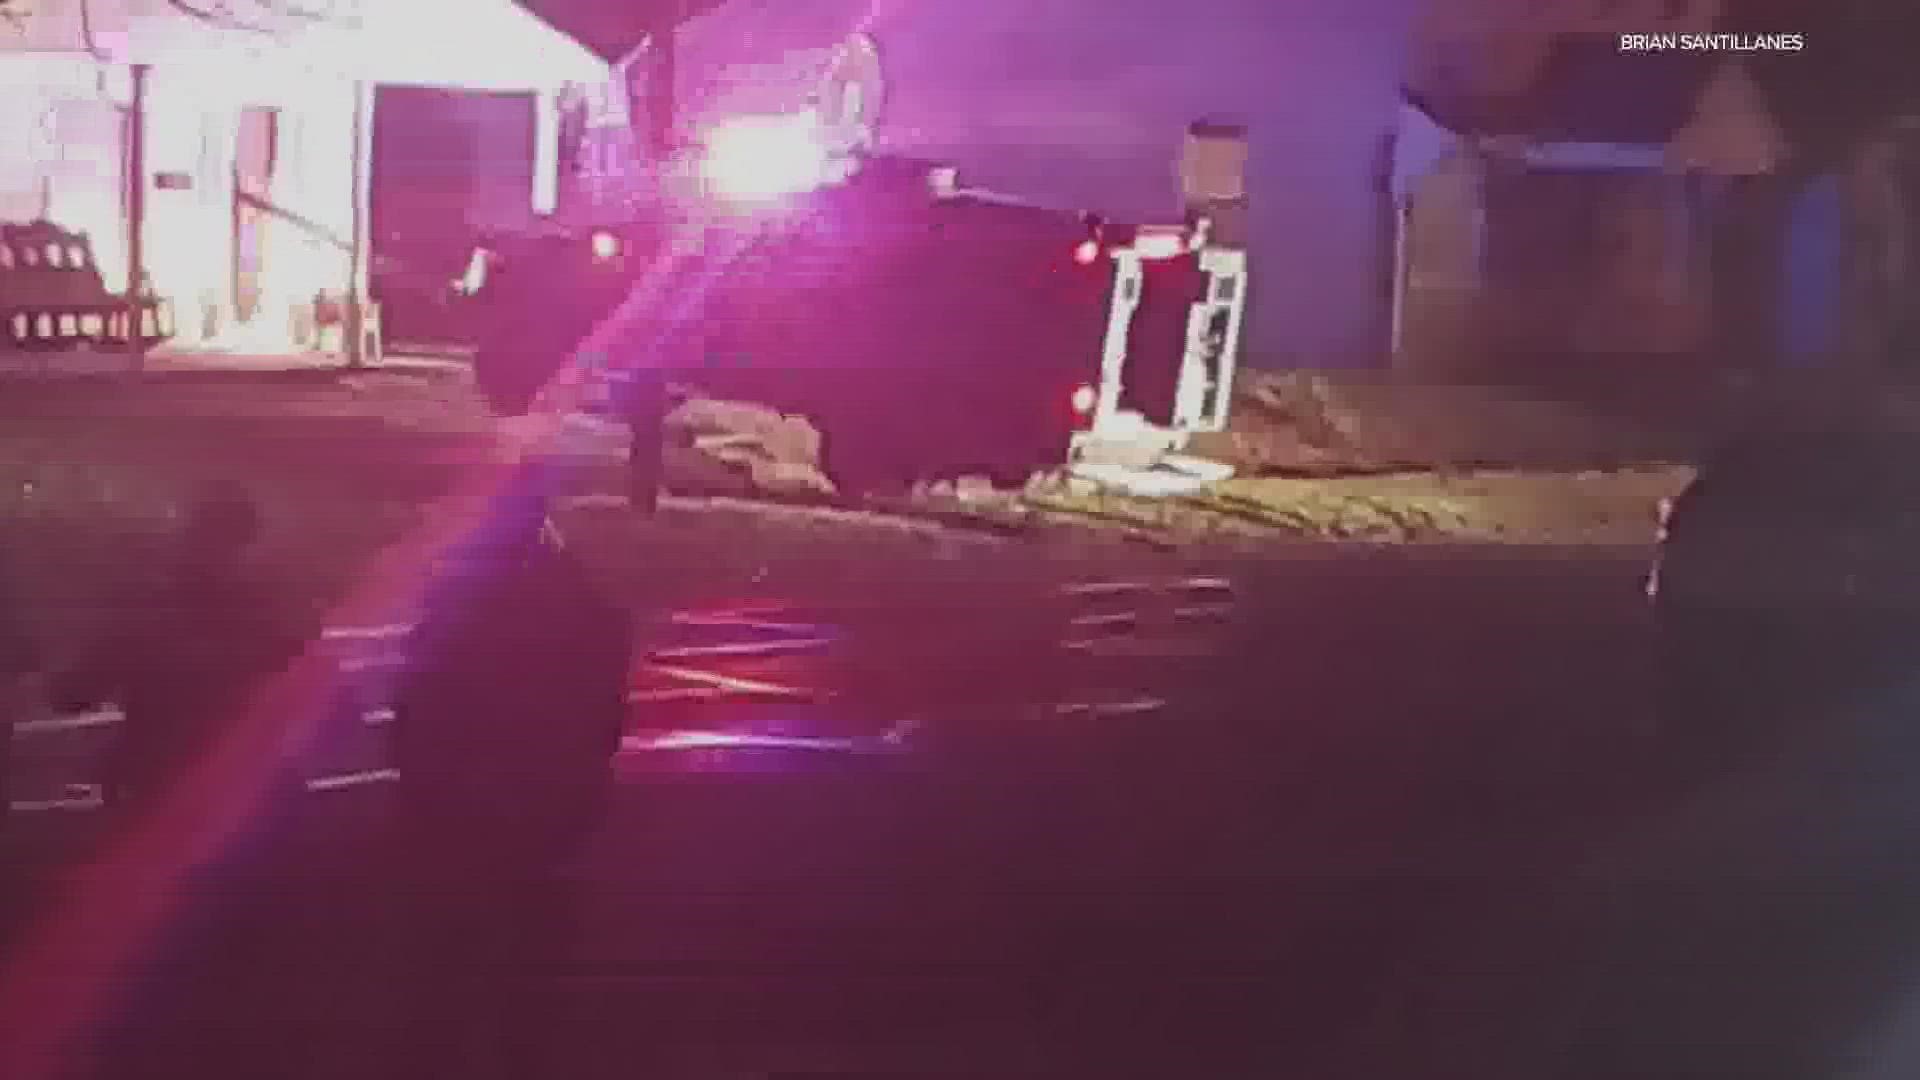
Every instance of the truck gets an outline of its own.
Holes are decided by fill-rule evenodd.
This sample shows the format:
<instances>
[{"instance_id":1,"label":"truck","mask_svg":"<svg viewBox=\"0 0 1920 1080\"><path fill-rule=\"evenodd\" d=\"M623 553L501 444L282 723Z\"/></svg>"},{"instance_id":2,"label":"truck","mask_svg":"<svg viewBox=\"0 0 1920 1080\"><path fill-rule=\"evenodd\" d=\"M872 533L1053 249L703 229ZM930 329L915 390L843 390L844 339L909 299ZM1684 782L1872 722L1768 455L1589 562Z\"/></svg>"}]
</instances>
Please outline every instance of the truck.
<instances>
[{"instance_id":1,"label":"truck","mask_svg":"<svg viewBox=\"0 0 1920 1080\"><path fill-rule=\"evenodd\" d=\"M1215 218L1171 208L1164 221L1113 221L1092 210L976 187L948 161L892 150L883 136L889 90L875 40L856 30L819 50L788 48L779 55L808 57L801 77L746 59L692 66L706 75L673 88L668 130L627 135L653 153L631 155L614 208L536 236L509 238L475 254L468 288L481 330L475 370L484 393L502 413L527 409L537 387L568 361L605 368L617 411L634 425L636 494L658 476L660 385L669 380L809 418L823 434L826 472L842 490L892 492L920 480L976 473L1013 485L1035 472L1109 454L1139 458L1178 448L1191 433L1225 427L1247 295L1246 250L1221 238ZM618 65L630 129L659 117L660 57L643 48ZM746 85L760 95L728 101L718 85ZM606 347L578 355L595 328ZM1179 142L1167 147L1166 172L1173 175Z\"/></svg>"}]
</instances>

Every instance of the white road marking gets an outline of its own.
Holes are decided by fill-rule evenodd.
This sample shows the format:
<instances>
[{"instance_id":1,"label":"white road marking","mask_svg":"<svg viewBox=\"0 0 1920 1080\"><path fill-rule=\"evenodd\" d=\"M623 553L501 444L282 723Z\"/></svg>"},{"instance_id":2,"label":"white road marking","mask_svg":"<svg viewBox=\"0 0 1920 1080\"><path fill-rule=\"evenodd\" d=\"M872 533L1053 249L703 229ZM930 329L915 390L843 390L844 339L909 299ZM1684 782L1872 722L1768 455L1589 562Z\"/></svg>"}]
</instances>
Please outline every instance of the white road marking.
<instances>
[{"instance_id":1,"label":"white road marking","mask_svg":"<svg viewBox=\"0 0 1920 1080\"><path fill-rule=\"evenodd\" d=\"M1211 604L1185 605L1174 608L1173 614L1176 619L1198 620L1203 619L1221 619L1230 617L1234 613L1235 605L1230 602Z\"/></svg>"},{"instance_id":2,"label":"white road marking","mask_svg":"<svg viewBox=\"0 0 1920 1080\"><path fill-rule=\"evenodd\" d=\"M1108 657L1125 657L1146 659L1159 658L1176 658L1208 655L1213 650L1208 643L1165 638L1159 639L1132 637L1073 638L1062 642L1063 648L1082 654L1095 654Z\"/></svg>"},{"instance_id":3,"label":"white road marking","mask_svg":"<svg viewBox=\"0 0 1920 1080\"><path fill-rule=\"evenodd\" d=\"M1111 702L1082 702L1058 704L1055 708L1056 713L1063 715L1086 714L1097 716L1134 714L1155 711L1166 707L1167 703L1164 699L1145 697L1130 700Z\"/></svg>"},{"instance_id":4,"label":"white road marking","mask_svg":"<svg viewBox=\"0 0 1920 1080\"><path fill-rule=\"evenodd\" d=\"M15 736L60 732L112 725L123 722L125 715L116 707L106 707L88 712L54 716L19 722L14 725L13 732Z\"/></svg>"},{"instance_id":5,"label":"white road marking","mask_svg":"<svg viewBox=\"0 0 1920 1080\"><path fill-rule=\"evenodd\" d=\"M22 813L61 811L95 810L104 806L103 790L97 785L78 784L69 786L67 795L59 798L14 800L10 801L10 811Z\"/></svg>"},{"instance_id":6,"label":"white road marking","mask_svg":"<svg viewBox=\"0 0 1920 1080\"><path fill-rule=\"evenodd\" d=\"M1132 627L1140 623L1140 613L1135 611L1104 614L1096 614L1077 616L1070 620L1069 626L1079 628L1089 628L1115 626Z\"/></svg>"},{"instance_id":7,"label":"white road marking","mask_svg":"<svg viewBox=\"0 0 1920 1080\"><path fill-rule=\"evenodd\" d=\"M670 617L675 624L697 626L736 626L756 632L802 635L778 640L669 648L650 653L648 669L694 685L632 691L627 700L635 705L681 700L708 701L750 695L825 701L835 696L830 692L657 662L715 657L769 655L818 649L835 643L828 626L763 618L791 609L790 605L742 606L717 612L677 612ZM1193 577L1169 585L1140 581L1095 581L1061 585L1061 593L1088 598L1141 594L1169 589L1189 592L1230 591L1233 585L1225 578ZM122 711L111 706L84 713L40 718L15 724L14 737L107 727L125 721ZM1062 639L1063 649L1110 655L1169 655L1194 651L1191 647L1168 649L1173 643L1106 636ZM1115 715L1151 711L1166 706L1162 699L1143 698L1122 702L1057 704L1057 714ZM391 641L413 632L413 624L393 623L387 625L325 628L322 637L339 641ZM1079 615L1068 621L1077 630L1124 630L1140 626L1145 614L1137 610ZM311 780L309 790L324 791L397 780L397 770L380 769ZM101 793L95 788L65 799L16 801L13 808L25 812L101 806ZM1234 612L1233 600L1176 606L1171 612L1176 620L1224 619ZM387 653L342 659L339 669L350 674L390 668L404 661L401 655ZM394 709L378 706L361 714L366 725L393 723ZM824 746L834 740L762 740L758 745ZM643 743L645 748L668 748L657 740ZM734 736L708 736L734 740L726 745L744 745ZM679 746L691 745L683 732Z\"/></svg>"},{"instance_id":8,"label":"white road marking","mask_svg":"<svg viewBox=\"0 0 1920 1080\"><path fill-rule=\"evenodd\" d=\"M765 642L740 642L717 645L680 647L649 652L649 658L666 659L684 659L708 656L731 656L760 655L811 650L832 644L835 639L824 637L787 639Z\"/></svg>"},{"instance_id":9,"label":"white road marking","mask_svg":"<svg viewBox=\"0 0 1920 1080\"><path fill-rule=\"evenodd\" d=\"M358 673L367 671L401 667L404 663L406 657L394 654L384 654L376 656L348 658L339 662L338 668L345 673Z\"/></svg>"},{"instance_id":10,"label":"white road marking","mask_svg":"<svg viewBox=\"0 0 1920 1080\"><path fill-rule=\"evenodd\" d=\"M620 747L625 752L638 752L691 749L789 749L854 752L876 748L876 741L839 737L813 737L765 735L761 734L685 730L625 736Z\"/></svg>"},{"instance_id":11,"label":"white road marking","mask_svg":"<svg viewBox=\"0 0 1920 1080\"><path fill-rule=\"evenodd\" d=\"M630 692L626 699L629 704L651 703L678 700L706 700L728 696L740 691L714 686L698 686L696 687L680 687Z\"/></svg>"},{"instance_id":12,"label":"white road marking","mask_svg":"<svg viewBox=\"0 0 1920 1080\"><path fill-rule=\"evenodd\" d=\"M649 664L653 670L690 682L701 683L711 687L738 692L802 698L827 698L832 696L831 692L809 690L804 688L752 679L734 677L698 669L669 665Z\"/></svg>"},{"instance_id":13,"label":"white road marking","mask_svg":"<svg viewBox=\"0 0 1920 1080\"><path fill-rule=\"evenodd\" d=\"M797 605L785 602L769 602L754 604L741 604L728 607L697 612L683 612L677 614L700 618L733 619L768 616L794 610Z\"/></svg>"},{"instance_id":14,"label":"white road marking","mask_svg":"<svg viewBox=\"0 0 1920 1080\"><path fill-rule=\"evenodd\" d=\"M329 627L324 629L322 633L323 640L384 640L403 637L412 632L414 624L396 623L377 626L357 627Z\"/></svg>"},{"instance_id":15,"label":"white road marking","mask_svg":"<svg viewBox=\"0 0 1920 1080\"><path fill-rule=\"evenodd\" d=\"M401 778L399 770L391 768L382 768L351 773L334 775L310 779L305 786L309 792L324 792L341 790L370 784L396 782Z\"/></svg>"},{"instance_id":16,"label":"white road marking","mask_svg":"<svg viewBox=\"0 0 1920 1080\"><path fill-rule=\"evenodd\" d=\"M758 620L732 614L701 614L677 613L670 620L677 625L716 627L737 627L765 632L820 636L831 631L817 624Z\"/></svg>"},{"instance_id":17,"label":"white road marking","mask_svg":"<svg viewBox=\"0 0 1920 1080\"><path fill-rule=\"evenodd\" d=\"M1152 587L1149 583L1137 581L1094 581L1069 583L1060 587L1062 593L1073 596L1090 596L1134 593L1150 591Z\"/></svg>"}]
</instances>

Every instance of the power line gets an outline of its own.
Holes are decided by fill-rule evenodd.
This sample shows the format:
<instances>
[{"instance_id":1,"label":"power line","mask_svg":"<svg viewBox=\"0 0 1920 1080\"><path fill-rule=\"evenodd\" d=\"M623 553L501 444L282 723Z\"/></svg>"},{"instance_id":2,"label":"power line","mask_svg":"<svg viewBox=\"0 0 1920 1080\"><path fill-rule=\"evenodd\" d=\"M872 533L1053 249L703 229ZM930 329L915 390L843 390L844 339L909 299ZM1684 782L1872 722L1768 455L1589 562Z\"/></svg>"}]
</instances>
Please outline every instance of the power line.
<instances>
[{"instance_id":1,"label":"power line","mask_svg":"<svg viewBox=\"0 0 1920 1080\"><path fill-rule=\"evenodd\" d=\"M110 59L107 53L99 47L94 37L91 19L91 0L79 0L79 14L83 46L92 58L98 61L104 61Z\"/></svg>"},{"instance_id":2,"label":"power line","mask_svg":"<svg viewBox=\"0 0 1920 1080\"><path fill-rule=\"evenodd\" d=\"M184 0L167 0L170 7L194 19L219 28L239 31L269 37L278 36L274 29L260 26L237 19L221 0L218 10L204 8Z\"/></svg>"}]
</instances>

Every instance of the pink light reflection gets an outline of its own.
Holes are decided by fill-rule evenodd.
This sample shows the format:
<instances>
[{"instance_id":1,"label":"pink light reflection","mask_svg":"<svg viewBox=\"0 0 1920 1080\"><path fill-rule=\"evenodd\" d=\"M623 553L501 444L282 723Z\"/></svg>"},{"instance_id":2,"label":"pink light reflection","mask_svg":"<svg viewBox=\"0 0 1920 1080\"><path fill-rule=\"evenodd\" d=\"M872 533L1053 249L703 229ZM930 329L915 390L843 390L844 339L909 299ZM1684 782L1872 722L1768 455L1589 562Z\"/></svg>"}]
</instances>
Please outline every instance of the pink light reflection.
<instances>
[{"instance_id":1,"label":"pink light reflection","mask_svg":"<svg viewBox=\"0 0 1920 1080\"><path fill-rule=\"evenodd\" d=\"M23 931L19 946L0 966L0 1076L12 1080L53 1080L70 1074L68 1053L109 1006L114 989L127 981L129 967L185 899L180 886L189 871L220 853L266 803L279 768L313 737L337 686L338 673L332 647L318 636L283 670L257 689L204 754L157 798L152 816L131 826L58 888L59 897ZM377 554L356 586L322 621L327 625L378 625L395 622L395 611L417 599L435 564L481 521L481 509L502 492L530 453L554 444L567 416L585 401L589 376L578 357L611 354L610 344L646 310L659 310L669 282L684 280L674 252L649 269L620 306L599 323L537 398L533 416L500 425L494 457L481 463L456 493L429 505L422 527ZM673 308L668 319L692 311L708 276Z\"/></svg>"}]
</instances>

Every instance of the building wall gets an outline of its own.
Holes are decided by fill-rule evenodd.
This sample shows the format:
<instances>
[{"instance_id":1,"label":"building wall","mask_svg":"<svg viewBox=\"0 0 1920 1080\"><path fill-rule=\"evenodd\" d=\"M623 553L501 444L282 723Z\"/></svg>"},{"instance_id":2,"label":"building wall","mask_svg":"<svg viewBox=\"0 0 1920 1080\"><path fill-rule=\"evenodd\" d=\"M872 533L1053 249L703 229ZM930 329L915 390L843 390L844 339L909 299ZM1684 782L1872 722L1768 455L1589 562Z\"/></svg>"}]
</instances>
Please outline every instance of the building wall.
<instances>
[{"instance_id":1,"label":"building wall","mask_svg":"<svg viewBox=\"0 0 1920 1080\"><path fill-rule=\"evenodd\" d=\"M349 286L355 144L351 75L481 86L556 85L561 79L604 77L604 67L506 0L461 9L476 40L466 43L440 41L448 13L424 2L368 8L365 32L329 24L327 18L359 0L324 0L295 19L283 6L244 4L242 20L271 13L279 42L245 30L219 29L160 0L107 0L90 6L91 40L78 3L37 3L24 23L0 39L0 74L7 79L0 100L0 218L33 218L43 215L90 234L110 288L123 288L128 243L121 112L128 100L129 58L153 63L147 110L146 262L156 291L175 302L184 339L234 316L235 153L243 107L269 107L277 112L276 169L259 220L265 264L258 278L265 332L253 343L285 346L293 307L309 304L319 290L342 292ZM522 205L532 194L530 182L519 192ZM161 174L181 183L154 183Z\"/></svg>"},{"instance_id":2,"label":"building wall","mask_svg":"<svg viewBox=\"0 0 1920 1080\"><path fill-rule=\"evenodd\" d=\"M1650 171L1519 171L1500 177L1490 188L1486 216L1489 230L1483 302L1491 353L1523 359L1575 355L1626 357L1692 357L1703 347L1709 296L1705 264L1695 256L1702 243L1697 223L1687 211L1686 179Z\"/></svg>"},{"instance_id":3,"label":"building wall","mask_svg":"<svg viewBox=\"0 0 1920 1080\"><path fill-rule=\"evenodd\" d=\"M278 110L276 160L268 201L298 221L270 214L265 225L262 316L274 330L283 328L293 306L310 301L319 290L343 291L348 280L352 208L352 96L348 84L319 78L272 79L265 73L240 82L199 78L189 71L155 71L149 91L148 160L150 174L173 173L191 178L186 190L165 190L151 184L148 192L146 261L157 291L175 301L185 342L233 324L234 168L242 106L263 106Z\"/></svg>"},{"instance_id":4,"label":"building wall","mask_svg":"<svg viewBox=\"0 0 1920 1080\"><path fill-rule=\"evenodd\" d=\"M108 287L117 289L124 283L126 252L120 113L125 88L112 72L81 58L69 56L0 55L0 71L7 81L7 92L0 96L0 219L19 222L45 218L67 228L88 233Z\"/></svg>"},{"instance_id":5,"label":"building wall","mask_svg":"<svg viewBox=\"0 0 1920 1080\"><path fill-rule=\"evenodd\" d=\"M1402 347L1395 361L1400 369L1422 377L1449 378L1469 375L1485 353L1486 335L1482 317L1483 178L1479 159L1465 148L1456 148L1410 185L1406 221Z\"/></svg>"},{"instance_id":6,"label":"building wall","mask_svg":"<svg viewBox=\"0 0 1920 1080\"><path fill-rule=\"evenodd\" d=\"M597 220L613 220L636 193L642 179L643 154L635 119L631 114L628 83L650 59L645 48L635 50L615 66L605 81L580 86L569 119L576 142L562 145L563 152L571 150L572 160L562 160L560 212L563 217L581 216Z\"/></svg>"},{"instance_id":7,"label":"building wall","mask_svg":"<svg viewBox=\"0 0 1920 1080\"><path fill-rule=\"evenodd\" d=\"M1421 377L1452 379L1532 378L1543 365L1644 364L1690 367L1706 362L1760 369L1821 363L1846 352L1846 327L1859 321L1858 259L1850 259L1846 228L1857 219L1857 196L1831 176L1794 191L1768 178L1714 182L1648 170L1555 172L1495 171L1479 178L1463 157L1450 159L1413 186L1410 202L1405 336L1398 367ZM1781 189L1779 197L1745 190L1756 185Z\"/></svg>"},{"instance_id":8,"label":"building wall","mask_svg":"<svg viewBox=\"0 0 1920 1080\"><path fill-rule=\"evenodd\" d=\"M1785 274L1784 350L1786 362L1794 366L1809 366L1833 358L1842 344L1839 336L1846 229L1846 210L1840 179L1830 175L1813 181L1794 202L1788 228Z\"/></svg>"},{"instance_id":9,"label":"building wall","mask_svg":"<svg viewBox=\"0 0 1920 1080\"><path fill-rule=\"evenodd\" d=\"M278 109L277 160L270 201L305 224L274 217L267 226L262 280L264 329L284 337L291 310L323 289L340 293L348 284L352 205L352 96L348 83L233 61L210 71L188 65L151 71L147 94L146 153L149 178L144 259L156 292L175 303L182 343L198 342L210 323L200 317L203 308L213 309L212 328L224 329L233 322L234 159L241 106L256 105ZM0 97L0 220L23 221L43 217L89 235L107 288L125 289L128 227L124 172L124 126L131 82L127 68L69 55L0 55L8 92ZM187 178L185 188L159 185L161 174Z\"/></svg>"},{"instance_id":10,"label":"building wall","mask_svg":"<svg viewBox=\"0 0 1920 1080\"><path fill-rule=\"evenodd\" d=\"M1404 140L1399 168L1407 194L1402 342L1395 365L1422 378L1499 379L1524 376L1543 363L1579 362L1574 356L1687 360L1707 349L1714 306L1706 221L1686 178L1642 168L1535 168L1513 160L1490 158L1458 142L1434 155L1434 139Z\"/></svg>"},{"instance_id":11,"label":"building wall","mask_svg":"<svg viewBox=\"0 0 1920 1080\"><path fill-rule=\"evenodd\" d=\"M534 95L402 87L381 90L376 109L375 168L376 229L380 238L467 237L477 230L525 231L535 220L532 199L534 168Z\"/></svg>"},{"instance_id":12,"label":"building wall","mask_svg":"<svg viewBox=\"0 0 1920 1080\"><path fill-rule=\"evenodd\" d=\"M1840 349L1850 364L1871 368L1891 363L1907 368L1920 353L1920 317L1914 310L1913 298L1920 281L1920 125L1920 117L1903 117L1857 147L1840 173L1840 196L1844 201L1845 246L1842 258Z\"/></svg>"}]
</instances>

